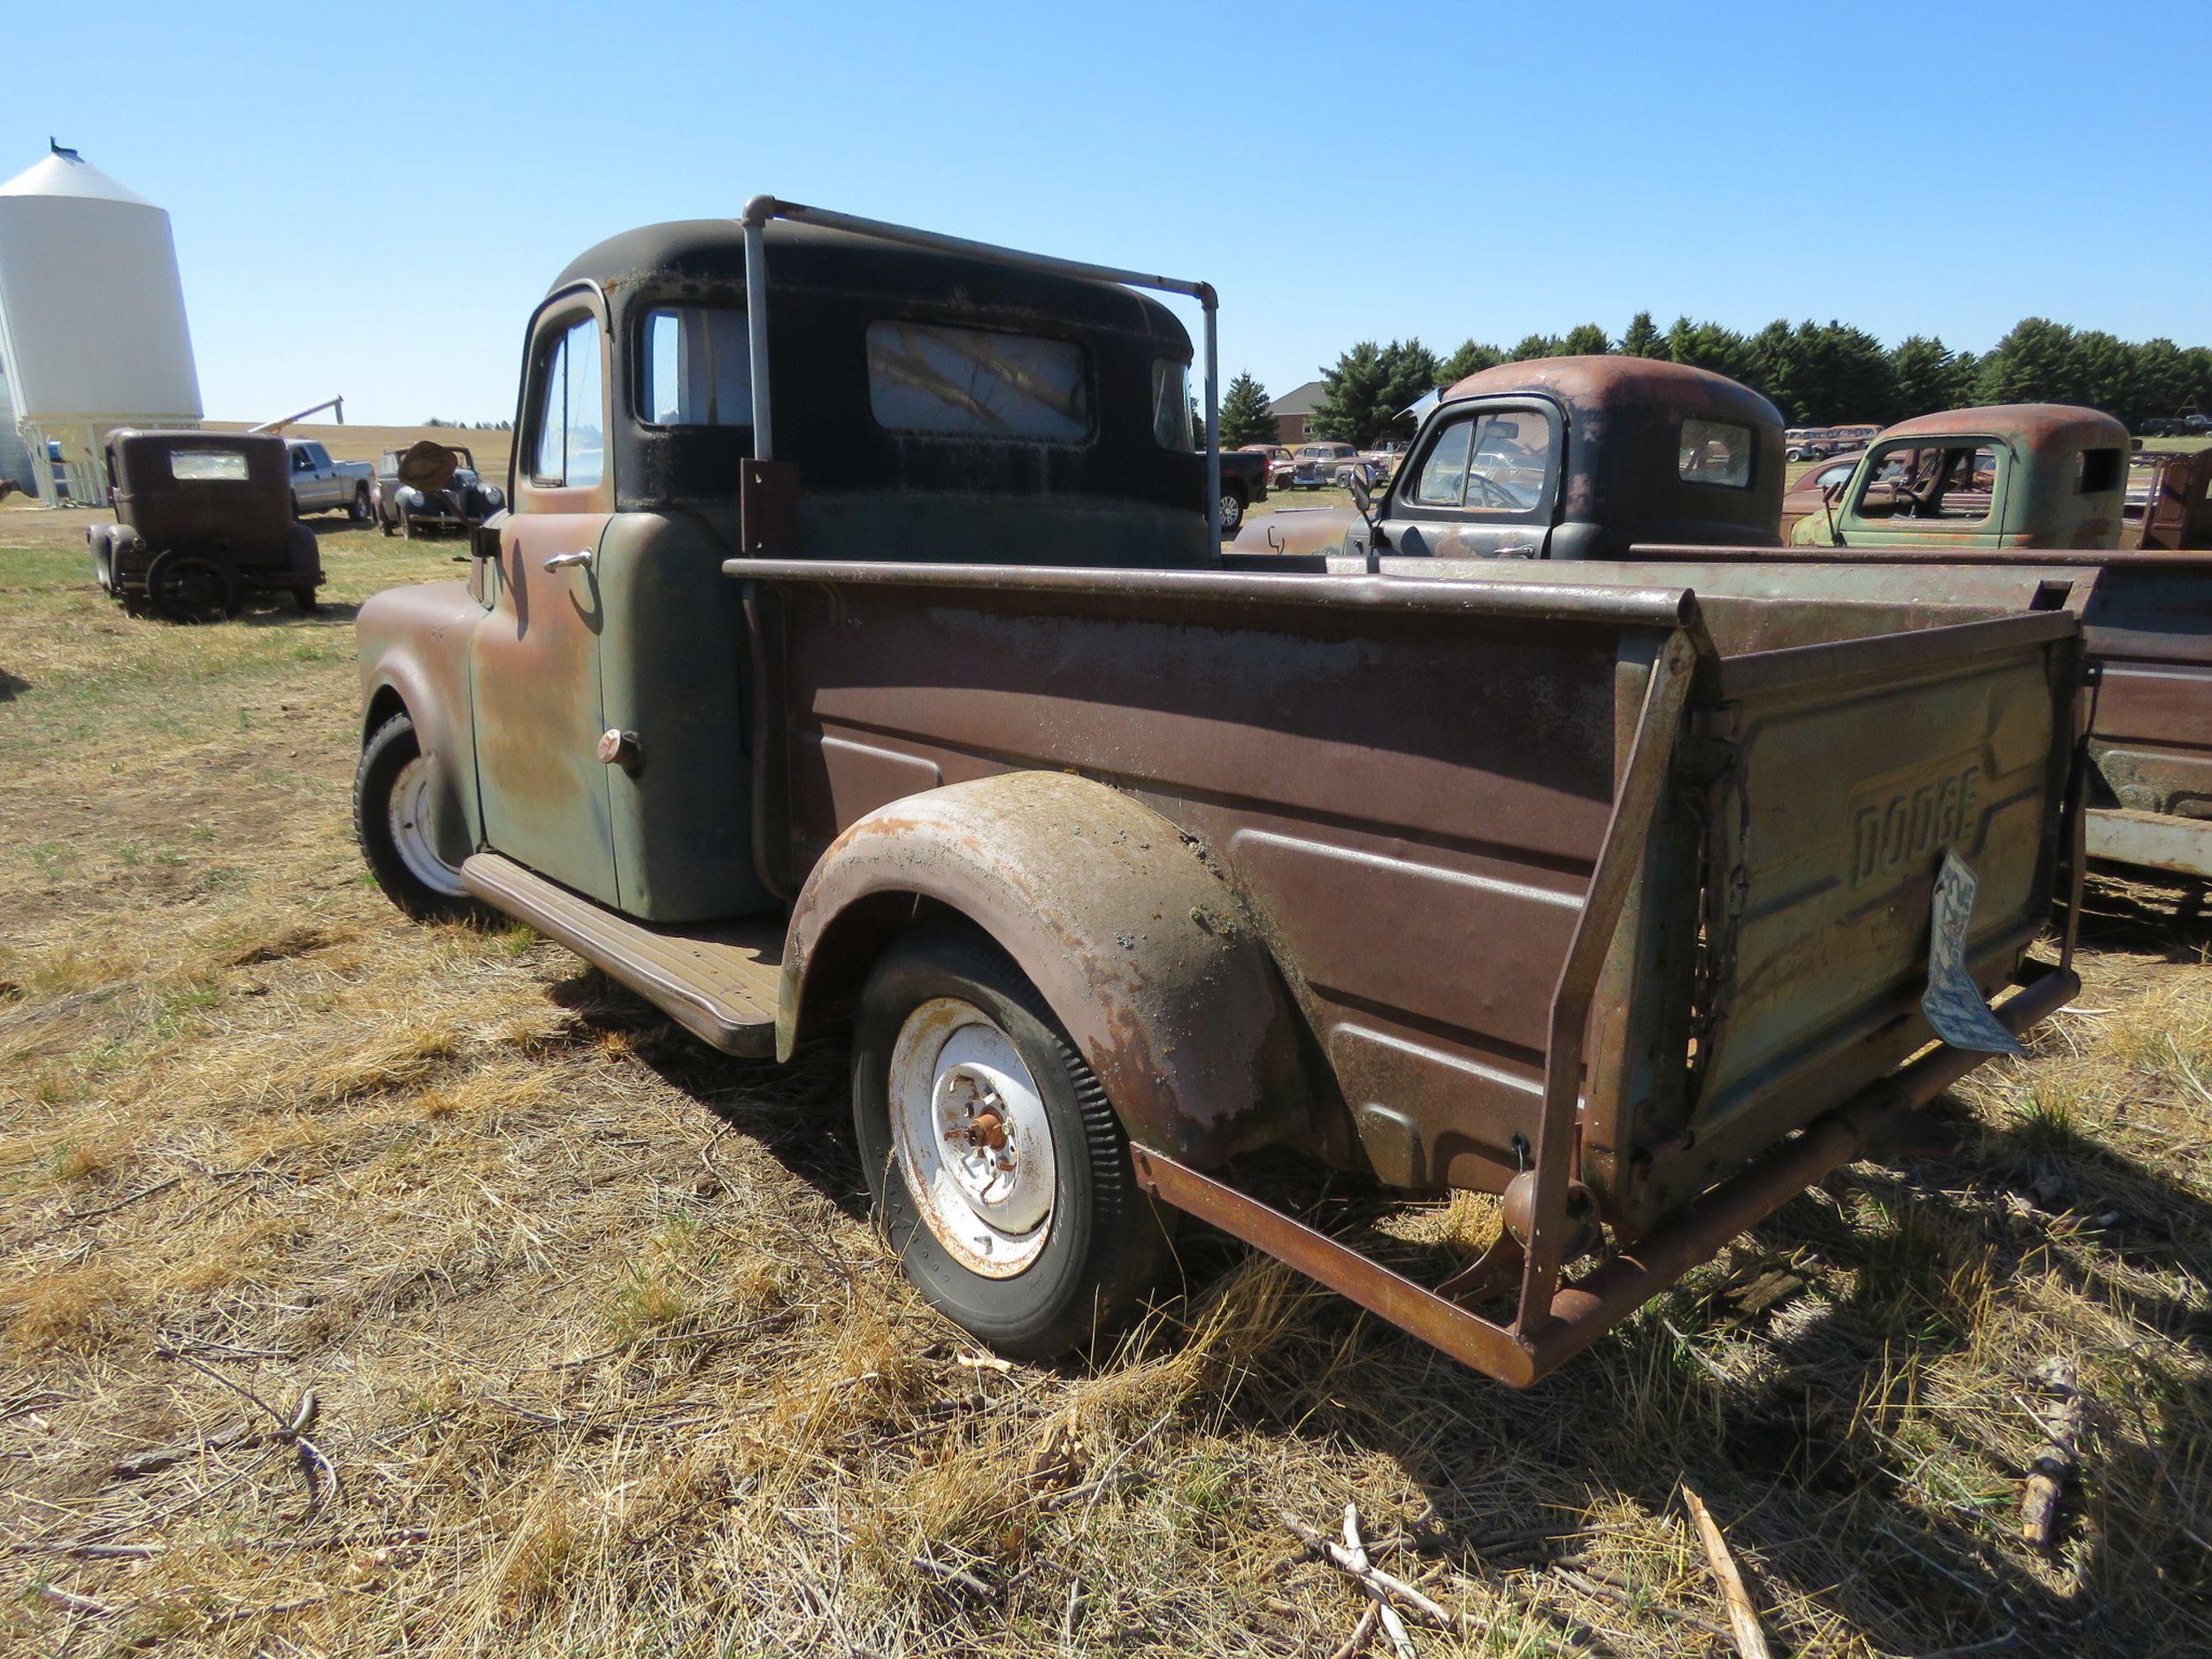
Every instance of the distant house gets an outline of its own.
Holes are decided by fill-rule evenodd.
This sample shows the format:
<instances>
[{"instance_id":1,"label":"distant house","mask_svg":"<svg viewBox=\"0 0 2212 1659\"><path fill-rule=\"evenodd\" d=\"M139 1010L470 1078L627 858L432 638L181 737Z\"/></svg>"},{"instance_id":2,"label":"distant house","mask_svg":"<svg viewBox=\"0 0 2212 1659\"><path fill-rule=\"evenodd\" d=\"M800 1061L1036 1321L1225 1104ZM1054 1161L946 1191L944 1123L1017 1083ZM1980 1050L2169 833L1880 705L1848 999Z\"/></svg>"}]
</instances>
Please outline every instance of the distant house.
<instances>
[{"instance_id":1,"label":"distant house","mask_svg":"<svg viewBox=\"0 0 2212 1659\"><path fill-rule=\"evenodd\" d=\"M1270 411L1278 419L1278 442L1286 445L1297 445L1307 438L1309 422L1315 408L1326 389L1324 382L1318 380L1307 382L1270 403Z\"/></svg>"}]
</instances>

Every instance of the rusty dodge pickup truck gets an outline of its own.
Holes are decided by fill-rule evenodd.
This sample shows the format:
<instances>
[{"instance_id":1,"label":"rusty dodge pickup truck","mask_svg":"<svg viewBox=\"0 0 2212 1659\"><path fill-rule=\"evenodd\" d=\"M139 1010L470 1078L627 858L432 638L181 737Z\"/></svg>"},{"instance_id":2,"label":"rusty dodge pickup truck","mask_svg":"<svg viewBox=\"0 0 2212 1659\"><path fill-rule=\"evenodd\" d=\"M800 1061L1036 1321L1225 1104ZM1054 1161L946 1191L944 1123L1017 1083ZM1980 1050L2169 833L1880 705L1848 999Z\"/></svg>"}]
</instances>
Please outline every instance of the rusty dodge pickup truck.
<instances>
[{"instance_id":1,"label":"rusty dodge pickup truck","mask_svg":"<svg viewBox=\"0 0 2212 1659\"><path fill-rule=\"evenodd\" d=\"M424 918L497 911L545 932L719 1049L765 1060L841 1033L861 1169L901 1264L935 1307L1007 1355L1045 1356L1085 1342L1163 1272L1179 1211L1248 1240L1463 1361L1517 1386L1532 1383L1829 1170L1867 1153L1931 1098L2073 995L2070 929L2047 961L2031 956L2057 894L2078 887L2072 826L2079 623L2025 582L1932 603L1883 595L1855 572L1686 565L1699 580L1594 562L1578 580L1467 580L1414 558L1311 572L1219 549L1206 458L1157 437L1151 411L1195 355L1163 290L1203 307L1211 426L1214 296L1208 285L1041 257L757 196L737 220L656 225L580 256L528 320L509 513L475 531L469 578L380 593L357 617L364 708L355 816L369 868L401 909ZM1501 1230L1484 1255L1400 1270L1253 1195L1245 1156L1279 1148L1409 1194L1499 1194Z\"/></svg>"},{"instance_id":2,"label":"rusty dodge pickup truck","mask_svg":"<svg viewBox=\"0 0 2212 1659\"><path fill-rule=\"evenodd\" d=\"M1440 573L1455 560L1502 580L1532 580L1536 561L1577 560L1554 574L1586 580L1590 558L1631 560L1652 580L1690 580L1704 594L1750 580L1717 575L1716 565L1773 565L1784 575L1763 592L1838 595L1809 572L1818 565L1854 566L1857 590L1880 596L1987 603L2033 590L2080 615L2093 672L2085 835L2090 857L2137 870L2212 879L2212 559L2208 458L2187 453L2158 457L2135 517L2124 505L2128 436L2118 422L2093 410L2051 405L1988 406L1922 417L1884 431L1781 546L1783 428L1774 406L1749 388L1703 370L1628 357L1549 359L1495 366L1454 386L1422 426L1398 480L1362 511L1281 511L1248 527L1236 548L1323 569L1328 555L1360 562L1370 553L1429 558Z\"/></svg>"}]
</instances>

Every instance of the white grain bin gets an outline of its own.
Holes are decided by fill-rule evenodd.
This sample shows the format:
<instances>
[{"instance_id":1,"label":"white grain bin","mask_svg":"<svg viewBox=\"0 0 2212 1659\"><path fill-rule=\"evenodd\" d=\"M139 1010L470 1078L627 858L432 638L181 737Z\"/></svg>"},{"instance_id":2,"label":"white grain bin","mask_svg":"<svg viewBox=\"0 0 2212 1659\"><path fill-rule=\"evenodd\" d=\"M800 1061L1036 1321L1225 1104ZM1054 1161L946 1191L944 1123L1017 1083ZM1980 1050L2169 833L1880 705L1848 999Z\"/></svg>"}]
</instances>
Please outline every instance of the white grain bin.
<instances>
[{"instance_id":1,"label":"white grain bin","mask_svg":"<svg viewBox=\"0 0 2212 1659\"><path fill-rule=\"evenodd\" d=\"M202 407L168 215L74 154L57 146L48 157L0 187L0 352L18 430L35 461L51 440L62 444L69 494L80 501L104 501L104 478L98 457L104 432L119 426L197 426ZM52 466L35 466L40 494L51 503L60 494Z\"/></svg>"}]
</instances>

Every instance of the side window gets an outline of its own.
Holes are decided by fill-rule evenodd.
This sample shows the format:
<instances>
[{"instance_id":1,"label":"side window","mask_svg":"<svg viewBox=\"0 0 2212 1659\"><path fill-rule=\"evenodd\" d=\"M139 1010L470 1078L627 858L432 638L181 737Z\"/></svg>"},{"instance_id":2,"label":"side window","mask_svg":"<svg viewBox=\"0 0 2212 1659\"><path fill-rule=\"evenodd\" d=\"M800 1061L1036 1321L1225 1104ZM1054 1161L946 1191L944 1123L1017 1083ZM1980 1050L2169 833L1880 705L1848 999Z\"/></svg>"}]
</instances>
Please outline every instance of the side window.
<instances>
[{"instance_id":1,"label":"side window","mask_svg":"<svg viewBox=\"0 0 2212 1659\"><path fill-rule=\"evenodd\" d=\"M655 307L645 317L637 411L641 420L654 426L750 426L753 419L747 314L731 307Z\"/></svg>"},{"instance_id":2,"label":"side window","mask_svg":"<svg viewBox=\"0 0 2212 1659\"><path fill-rule=\"evenodd\" d=\"M1152 398L1153 428L1156 442L1164 448L1177 451L1190 451L1202 440L1203 433L1194 433L1187 365L1169 359L1155 359L1152 370Z\"/></svg>"},{"instance_id":3,"label":"side window","mask_svg":"<svg viewBox=\"0 0 2212 1659\"><path fill-rule=\"evenodd\" d=\"M1962 523L1978 523L1990 517L2000 467L1995 448L1970 442L1959 444L1907 446L1877 452L1854 510L1859 518L1932 520Z\"/></svg>"},{"instance_id":4,"label":"side window","mask_svg":"<svg viewBox=\"0 0 2212 1659\"><path fill-rule=\"evenodd\" d=\"M1502 515L1531 511L1542 501L1551 463L1551 425L1535 411L1486 411L1444 429L1422 463L1411 499L1417 505Z\"/></svg>"},{"instance_id":5,"label":"side window","mask_svg":"<svg viewBox=\"0 0 2212 1659\"><path fill-rule=\"evenodd\" d=\"M1476 423L1471 420L1462 420L1441 433L1424 462L1412 493L1412 500L1420 505L1457 507L1463 493L1471 440Z\"/></svg>"},{"instance_id":6,"label":"side window","mask_svg":"<svg viewBox=\"0 0 2212 1659\"><path fill-rule=\"evenodd\" d=\"M313 465L311 457L304 447L295 448L291 452L291 461L292 470L296 472L303 472L311 470Z\"/></svg>"},{"instance_id":7,"label":"side window","mask_svg":"<svg viewBox=\"0 0 2212 1659\"><path fill-rule=\"evenodd\" d=\"M2078 493L2084 495L2108 493L2121 488L2124 472L2122 450L2108 447L2086 449L2081 452Z\"/></svg>"},{"instance_id":8,"label":"side window","mask_svg":"<svg viewBox=\"0 0 2212 1659\"><path fill-rule=\"evenodd\" d=\"M535 442L532 452L531 482L540 488L588 488L600 483L604 472L604 440L601 396L602 379L597 322L588 317L577 320L556 337L534 395Z\"/></svg>"}]
</instances>

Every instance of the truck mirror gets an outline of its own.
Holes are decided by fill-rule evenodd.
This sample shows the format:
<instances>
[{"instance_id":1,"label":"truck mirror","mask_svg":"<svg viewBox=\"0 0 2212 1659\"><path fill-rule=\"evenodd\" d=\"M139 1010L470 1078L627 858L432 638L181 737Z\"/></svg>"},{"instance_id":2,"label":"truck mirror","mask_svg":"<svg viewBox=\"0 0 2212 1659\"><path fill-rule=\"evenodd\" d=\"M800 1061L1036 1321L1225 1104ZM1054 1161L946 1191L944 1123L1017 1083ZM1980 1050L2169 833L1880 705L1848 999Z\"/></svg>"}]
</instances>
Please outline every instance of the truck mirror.
<instances>
[{"instance_id":1,"label":"truck mirror","mask_svg":"<svg viewBox=\"0 0 2212 1659\"><path fill-rule=\"evenodd\" d=\"M1356 469L1348 473L1348 484L1356 509L1371 529L1375 524L1371 494L1365 479L1362 472Z\"/></svg>"}]
</instances>

